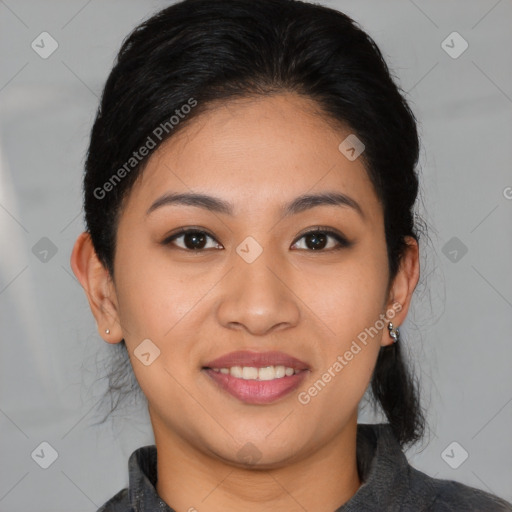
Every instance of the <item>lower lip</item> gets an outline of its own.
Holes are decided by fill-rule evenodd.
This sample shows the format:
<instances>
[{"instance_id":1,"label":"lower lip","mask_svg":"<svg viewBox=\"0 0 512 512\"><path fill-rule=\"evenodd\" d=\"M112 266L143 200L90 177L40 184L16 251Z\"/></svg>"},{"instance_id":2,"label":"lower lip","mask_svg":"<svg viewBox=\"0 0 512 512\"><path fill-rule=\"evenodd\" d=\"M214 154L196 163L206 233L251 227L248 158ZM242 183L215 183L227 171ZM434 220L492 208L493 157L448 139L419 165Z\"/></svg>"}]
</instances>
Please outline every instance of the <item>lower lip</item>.
<instances>
[{"instance_id":1,"label":"lower lip","mask_svg":"<svg viewBox=\"0 0 512 512\"><path fill-rule=\"evenodd\" d=\"M304 370L294 375L266 381L252 379L246 380L234 377L229 374L225 374L209 369L204 368L203 371L220 386L220 388L227 392L236 398L247 404L269 404L287 395L296 389L304 379L308 371Z\"/></svg>"}]
</instances>

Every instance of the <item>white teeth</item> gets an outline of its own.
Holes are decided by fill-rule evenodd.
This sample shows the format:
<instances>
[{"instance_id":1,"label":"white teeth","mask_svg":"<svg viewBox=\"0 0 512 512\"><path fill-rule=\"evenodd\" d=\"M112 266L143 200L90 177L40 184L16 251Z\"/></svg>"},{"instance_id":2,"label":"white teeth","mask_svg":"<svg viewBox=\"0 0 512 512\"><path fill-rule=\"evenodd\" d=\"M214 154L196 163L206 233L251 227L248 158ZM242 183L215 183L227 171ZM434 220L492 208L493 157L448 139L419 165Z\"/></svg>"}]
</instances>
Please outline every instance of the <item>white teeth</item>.
<instances>
[{"instance_id":1,"label":"white teeth","mask_svg":"<svg viewBox=\"0 0 512 512\"><path fill-rule=\"evenodd\" d=\"M286 367L281 365L276 366L269 366L261 368L234 366L230 368L212 368L215 372L219 372L223 374L229 374L234 377L246 380L256 380L267 381L294 375L295 373L299 373L300 370L296 370L290 367Z\"/></svg>"},{"instance_id":2,"label":"white teeth","mask_svg":"<svg viewBox=\"0 0 512 512\"><path fill-rule=\"evenodd\" d=\"M257 379L258 377L258 369L253 367L243 367L242 370L242 378L246 380L253 379ZM233 369L230 371L233 372Z\"/></svg>"},{"instance_id":3,"label":"white teeth","mask_svg":"<svg viewBox=\"0 0 512 512\"><path fill-rule=\"evenodd\" d=\"M280 378L284 376L284 367L283 366L279 366L277 367L270 367L260 368L258 374L259 380L272 380L275 378ZM282 369L283 371L279 371Z\"/></svg>"},{"instance_id":4,"label":"white teeth","mask_svg":"<svg viewBox=\"0 0 512 512\"><path fill-rule=\"evenodd\" d=\"M290 376L294 374L295 370L292 368L285 368L284 366L280 365L275 367L275 374L276 378L281 378L285 376L285 375Z\"/></svg>"},{"instance_id":5,"label":"white teeth","mask_svg":"<svg viewBox=\"0 0 512 512\"><path fill-rule=\"evenodd\" d=\"M231 376L239 378L243 378L243 374L242 367L238 366L235 366L231 368L230 371Z\"/></svg>"}]
</instances>

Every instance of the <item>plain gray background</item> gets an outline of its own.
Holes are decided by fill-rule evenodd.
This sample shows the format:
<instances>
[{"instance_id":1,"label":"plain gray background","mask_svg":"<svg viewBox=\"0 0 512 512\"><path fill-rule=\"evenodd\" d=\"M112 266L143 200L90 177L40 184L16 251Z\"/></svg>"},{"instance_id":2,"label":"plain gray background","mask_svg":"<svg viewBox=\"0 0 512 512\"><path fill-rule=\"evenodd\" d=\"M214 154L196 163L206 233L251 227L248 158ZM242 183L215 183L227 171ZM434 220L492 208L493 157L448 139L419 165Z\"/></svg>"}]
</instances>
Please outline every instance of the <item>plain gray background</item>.
<instances>
[{"instance_id":1,"label":"plain gray background","mask_svg":"<svg viewBox=\"0 0 512 512\"><path fill-rule=\"evenodd\" d=\"M84 156L99 96L123 37L142 20L171 2L140 0L82 0L54 1L0 0L0 311L1 345L0 368L0 512L92 512L128 483L127 461L133 450L154 441L144 404L133 407L117 420L94 428L94 408L104 388L101 365L109 347L99 337L84 294L68 265L73 242L82 230L81 185ZM430 226L430 243L422 243L422 281L416 292L414 308L403 329L412 360L421 377L430 430L424 442L406 452L413 466L435 477L454 479L512 500L512 272L512 171L512 3L505 0L459 1L339 1L322 2L352 15L373 36L399 80L420 122L422 199L418 209ZM30 455L45 440L59 455L51 466L43 470ZM59 43L56 51L44 60L30 44L46 31ZM37 245L44 236L55 246L43 262ZM454 59L464 43L454 31L468 43L468 49ZM359 422L373 420L365 408Z\"/></svg>"}]
</instances>

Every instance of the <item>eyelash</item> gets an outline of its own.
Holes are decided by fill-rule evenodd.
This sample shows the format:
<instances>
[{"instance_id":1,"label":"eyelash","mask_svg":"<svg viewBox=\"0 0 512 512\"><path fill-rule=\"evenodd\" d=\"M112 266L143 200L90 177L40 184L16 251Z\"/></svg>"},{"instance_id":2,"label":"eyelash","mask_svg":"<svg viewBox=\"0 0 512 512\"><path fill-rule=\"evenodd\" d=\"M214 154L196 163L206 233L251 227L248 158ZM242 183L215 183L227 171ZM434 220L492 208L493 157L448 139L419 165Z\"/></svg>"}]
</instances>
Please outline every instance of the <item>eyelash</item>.
<instances>
[{"instance_id":1,"label":"eyelash","mask_svg":"<svg viewBox=\"0 0 512 512\"><path fill-rule=\"evenodd\" d=\"M316 226L315 228L300 235L292 245L296 244L303 238L309 235L321 233L333 238L338 242L338 246L330 249L321 249L317 250L307 249L298 249L308 252L325 252L336 251L341 249L350 247L353 244L340 234L334 231L329 228L325 228L321 226ZM207 236L216 241L215 237L203 229L193 228L185 228L161 241L163 246L171 245L173 241L180 237L191 233L208 235ZM175 247L181 250L194 253L204 252L209 249L191 249L179 247Z\"/></svg>"}]
</instances>

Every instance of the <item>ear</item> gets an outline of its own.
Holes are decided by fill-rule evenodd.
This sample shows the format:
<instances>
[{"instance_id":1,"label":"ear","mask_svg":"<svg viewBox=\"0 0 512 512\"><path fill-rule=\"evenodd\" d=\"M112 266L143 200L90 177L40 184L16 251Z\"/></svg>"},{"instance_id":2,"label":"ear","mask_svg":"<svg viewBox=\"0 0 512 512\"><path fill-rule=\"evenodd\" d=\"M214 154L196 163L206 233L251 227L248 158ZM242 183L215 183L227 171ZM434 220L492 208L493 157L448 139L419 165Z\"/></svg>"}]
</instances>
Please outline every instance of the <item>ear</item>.
<instances>
[{"instance_id":1,"label":"ear","mask_svg":"<svg viewBox=\"0 0 512 512\"><path fill-rule=\"evenodd\" d=\"M391 321L394 327L398 327L404 322L408 312L413 294L419 279L420 270L419 259L419 249L418 242L412 236L407 236L406 241L407 245L405 249L400 263L400 267L390 287L386 311L387 322ZM382 338L381 346L389 345L394 342L388 332Z\"/></svg>"},{"instance_id":2,"label":"ear","mask_svg":"<svg viewBox=\"0 0 512 512\"><path fill-rule=\"evenodd\" d=\"M119 343L123 338L122 331L119 323L117 299L114 284L109 272L103 265L96 255L89 232L82 232L75 243L71 256L70 264L73 271L86 293L91 310L96 320L99 334L107 343ZM105 333L108 328L109 334Z\"/></svg>"}]
</instances>

